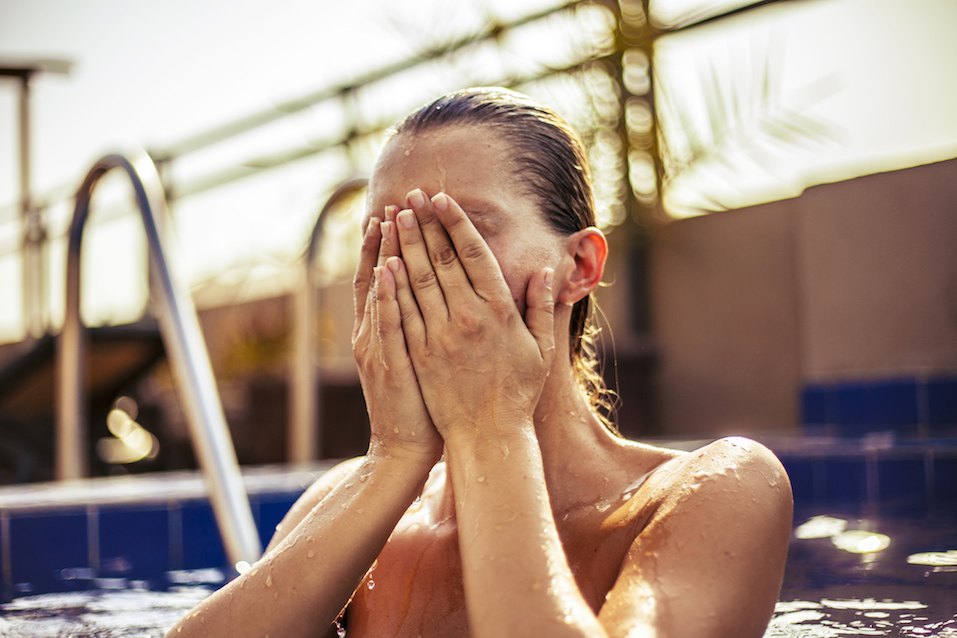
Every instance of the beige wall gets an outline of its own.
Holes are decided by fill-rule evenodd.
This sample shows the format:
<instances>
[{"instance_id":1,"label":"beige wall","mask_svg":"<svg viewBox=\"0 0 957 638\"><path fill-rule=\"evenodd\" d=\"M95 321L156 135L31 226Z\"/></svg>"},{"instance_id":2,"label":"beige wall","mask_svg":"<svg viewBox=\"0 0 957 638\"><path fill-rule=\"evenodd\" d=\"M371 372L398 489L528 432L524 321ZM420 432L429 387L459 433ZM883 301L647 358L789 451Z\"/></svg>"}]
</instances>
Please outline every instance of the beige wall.
<instances>
[{"instance_id":1,"label":"beige wall","mask_svg":"<svg viewBox=\"0 0 957 638\"><path fill-rule=\"evenodd\" d=\"M805 378L811 381L840 379L925 375L957 371L957 160L811 189L800 200L800 215L797 230L801 269L800 306L802 310L801 332Z\"/></svg>"},{"instance_id":2,"label":"beige wall","mask_svg":"<svg viewBox=\"0 0 957 638\"><path fill-rule=\"evenodd\" d=\"M929 375L957 371L957 160L810 188L801 198L671 223L658 231L652 253L652 290L655 330L660 351L658 414L662 431L671 434L710 436L735 431L787 430L796 427L799 418L798 395L803 383L853 379Z\"/></svg>"},{"instance_id":3,"label":"beige wall","mask_svg":"<svg viewBox=\"0 0 957 638\"><path fill-rule=\"evenodd\" d=\"M796 408L794 390L800 375L793 241L793 215L788 201L752 210L702 217L674 223L660 229L655 238L652 256L652 300L654 331L659 345L658 416L661 431L671 434L702 435L793 427Z\"/></svg>"}]
</instances>

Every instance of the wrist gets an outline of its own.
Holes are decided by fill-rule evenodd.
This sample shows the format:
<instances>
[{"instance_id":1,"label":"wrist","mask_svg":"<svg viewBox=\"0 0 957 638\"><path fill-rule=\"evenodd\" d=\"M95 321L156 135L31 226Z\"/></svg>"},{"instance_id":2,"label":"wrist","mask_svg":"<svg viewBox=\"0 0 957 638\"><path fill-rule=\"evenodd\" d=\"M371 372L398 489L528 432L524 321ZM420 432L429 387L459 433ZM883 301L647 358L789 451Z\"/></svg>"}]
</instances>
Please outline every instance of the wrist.
<instances>
[{"instance_id":1,"label":"wrist","mask_svg":"<svg viewBox=\"0 0 957 638\"><path fill-rule=\"evenodd\" d=\"M532 419L527 416L508 421L500 420L496 428L461 429L448 434L445 439L446 453L450 461L472 463L492 463L508 461L514 452L521 452L532 449L539 450L537 437Z\"/></svg>"},{"instance_id":2,"label":"wrist","mask_svg":"<svg viewBox=\"0 0 957 638\"><path fill-rule=\"evenodd\" d=\"M405 442L387 441L373 434L365 457L370 464L376 467L383 467L396 468L405 473L412 473L423 472L427 475L441 457L442 451L441 445L411 445Z\"/></svg>"}]
</instances>

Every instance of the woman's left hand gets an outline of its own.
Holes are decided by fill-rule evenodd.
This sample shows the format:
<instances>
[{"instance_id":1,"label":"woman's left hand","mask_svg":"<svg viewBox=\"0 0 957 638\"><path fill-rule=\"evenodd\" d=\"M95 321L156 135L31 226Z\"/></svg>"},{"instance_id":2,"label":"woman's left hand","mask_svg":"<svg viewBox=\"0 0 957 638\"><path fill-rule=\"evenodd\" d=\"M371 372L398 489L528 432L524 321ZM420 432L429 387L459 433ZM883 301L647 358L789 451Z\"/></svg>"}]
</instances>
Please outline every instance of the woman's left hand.
<instances>
[{"instance_id":1,"label":"woman's left hand","mask_svg":"<svg viewBox=\"0 0 957 638\"><path fill-rule=\"evenodd\" d=\"M396 217L402 257L390 257L385 264L395 279L397 298L409 352L421 390L433 422L447 443L462 443L466 445L507 438L533 426L533 414L549 370L554 352L554 305L552 287L553 270L547 267L533 273L527 284L525 321L517 309L496 257L461 207L451 197L441 192L430 200L419 189L409 194L410 209L400 211Z\"/></svg>"}]
</instances>

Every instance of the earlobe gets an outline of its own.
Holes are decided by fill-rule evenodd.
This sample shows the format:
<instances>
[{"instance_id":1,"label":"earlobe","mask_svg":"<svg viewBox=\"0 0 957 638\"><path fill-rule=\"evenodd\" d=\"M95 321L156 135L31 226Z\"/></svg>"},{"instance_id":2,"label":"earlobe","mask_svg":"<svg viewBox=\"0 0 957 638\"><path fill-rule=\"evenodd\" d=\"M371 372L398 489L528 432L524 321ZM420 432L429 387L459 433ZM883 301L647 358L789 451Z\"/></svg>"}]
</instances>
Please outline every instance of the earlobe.
<instances>
[{"instance_id":1,"label":"earlobe","mask_svg":"<svg viewBox=\"0 0 957 638\"><path fill-rule=\"evenodd\" d=\"M572 261L571 269L556 296L556 301L566 304L571 305L590 294L599 284L603 275L608 249L607 241L604 235L598 228L588 227L569 236L566 245L567 251L566 255Z\"/></svg>"}]
</instances>

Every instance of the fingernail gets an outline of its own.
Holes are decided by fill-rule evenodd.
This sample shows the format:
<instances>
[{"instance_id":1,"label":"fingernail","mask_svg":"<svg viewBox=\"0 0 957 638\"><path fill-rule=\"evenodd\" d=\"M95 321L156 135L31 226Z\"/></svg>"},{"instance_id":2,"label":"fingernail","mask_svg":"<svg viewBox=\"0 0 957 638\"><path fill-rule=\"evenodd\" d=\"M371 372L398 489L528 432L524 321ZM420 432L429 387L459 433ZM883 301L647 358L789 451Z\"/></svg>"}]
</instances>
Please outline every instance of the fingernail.
<instances>
[{"instance_id":1,"label":"fingernail","mask_svg":"<svg viewBox=\"0 0 957 638\"><path fill-rule=\"evenodd\" d=\"M553 281L554 270L550 268L545 271L544 281L546 288L551 289Z\"/></svg>"},{"instance_id":2,"label":"fingernail","mask_svg":"<svg viewBox=\"0 0 957 638\"><path fill-rule=\"evenodd\" d=\"M396 218L399 224L408 229L412 228L415 222L414 213L410 210L406 209L399 212Z\"/></svg>"},{"instance_id":3,"label":"fingernail","mask_svg":"<svg viewBox=\"0 0 957 638\"><path fill-rule=\"evenodd\" d=\"M449 204L447 194L441 192L432 197L431 201L434 207L440 211L444 211L447 209Z\"/></svg>"},{"instance_id":4,"label":"fingernail","mask_svg":"<svg viewBox=\"0 0 957 638\"><path fill-rule=\"evenodd\" d=\"M384 216L387 221L394 221L396 214L399 210L397 206L393 205L387 205L384 210Z\"/></svg>"},{"instance_id":5,"label":"fingernail","mask_svg":"<svg viewBox=\"0 0 957 638\"><path fill-rule=\"evenodd\" d=\"M376 226L380 223L380 219L374 216L370 217L366 225L365 232L367 234L373 230L375 226Z\"/></svg>"},{"instance_id":6,"label":"fingernail","mask_svg":"<svg viewBox=\"0 0 957 638\"><path fill-rule=\"evenodd\" d=\"M407 194L407 198L408 202L415 208L421 208L425 206L426 202L426 198L424 193L420 189L416 189Z\"/></svg>"},{"instance_id":7,"label":"fingernail","mask_svg":"<svg viewBox=\"0 0 957 638\"><path fill-rule=\"evenodd\" d=\"M394 273L398 273L400 266L400 261L398 257L394 256L390 256L386 261L386 266Z\"/></svg>"},{"instance_id":8,"label":"fingernail","mask_svg":"<svg viewBox=\"0 0 957 638\"><path fill-rule=\"evenodd\" d=\"M387 221L381 223L380 227L382 236L385 239L391 239L392 235L393 223Z\"/></svg>"}]
</instances>

